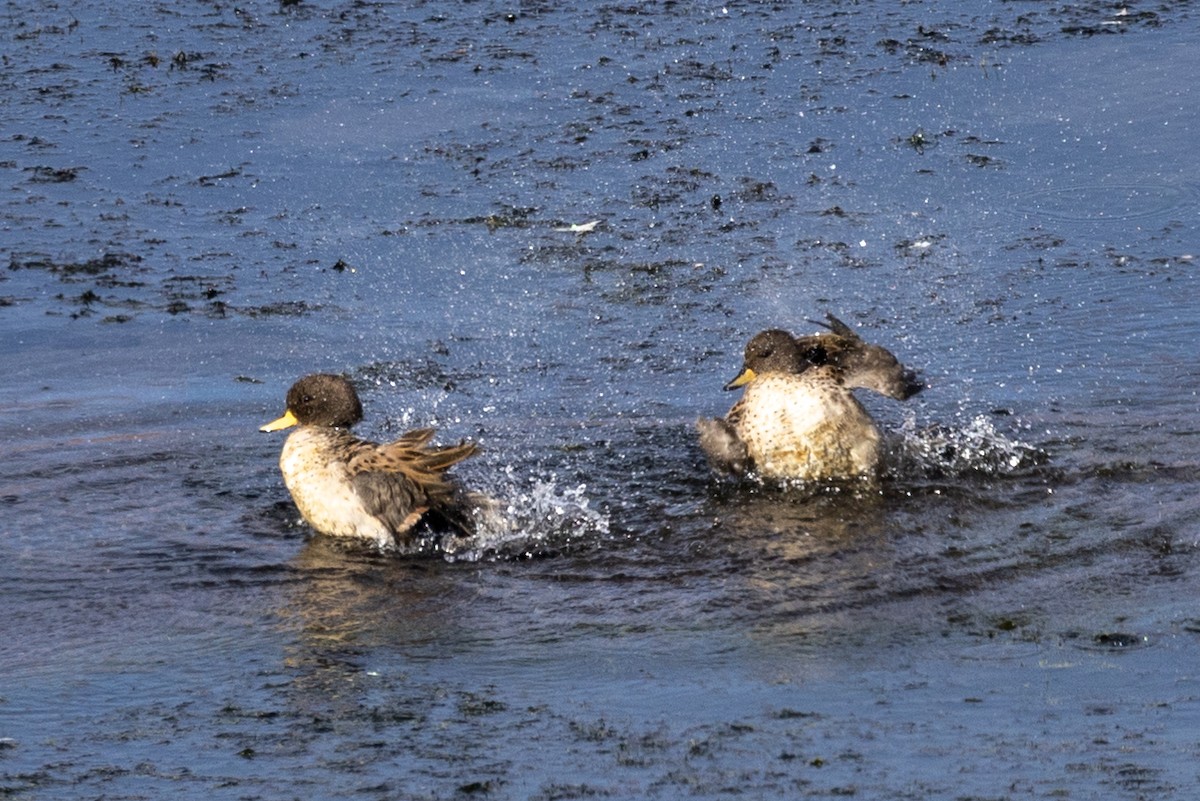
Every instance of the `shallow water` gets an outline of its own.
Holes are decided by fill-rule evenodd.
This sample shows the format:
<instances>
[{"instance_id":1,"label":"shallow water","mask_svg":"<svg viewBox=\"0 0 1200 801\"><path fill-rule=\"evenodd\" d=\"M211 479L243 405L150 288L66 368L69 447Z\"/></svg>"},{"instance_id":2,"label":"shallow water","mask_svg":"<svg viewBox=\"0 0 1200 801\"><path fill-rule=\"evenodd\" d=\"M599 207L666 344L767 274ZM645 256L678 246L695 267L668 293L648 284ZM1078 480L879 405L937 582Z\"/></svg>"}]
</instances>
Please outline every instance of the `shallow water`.
<instances>
[{"instance_id":1,"label":"shallow water","mask_svg":"<svg viewBox=\"0 0 1200 801\"><path fill-rule=\"evenodd\" d=\"M326 3L69 8L9 2L0 73L5 270L0 276L1 596L0 793L21 798L580 798L585 797L1190 798L1198 776L1197 413L1198 86L1197 20L1190 7L995 3L583 6ZM359 382L374 438L427 423L484 445L461 476L506 503L517 530L447 557L396 558L338 549L299 526L275 465L282 438L258 435L296 376L315 370L347 371ZM806 490L721 483L709 475L690 429L696 416L724 413L744 340L767 325L805 331L829 309L924 372L930 388L908 404L863 398L890 433L894 462L883 487Z\"/></svg>"}]
</instances>

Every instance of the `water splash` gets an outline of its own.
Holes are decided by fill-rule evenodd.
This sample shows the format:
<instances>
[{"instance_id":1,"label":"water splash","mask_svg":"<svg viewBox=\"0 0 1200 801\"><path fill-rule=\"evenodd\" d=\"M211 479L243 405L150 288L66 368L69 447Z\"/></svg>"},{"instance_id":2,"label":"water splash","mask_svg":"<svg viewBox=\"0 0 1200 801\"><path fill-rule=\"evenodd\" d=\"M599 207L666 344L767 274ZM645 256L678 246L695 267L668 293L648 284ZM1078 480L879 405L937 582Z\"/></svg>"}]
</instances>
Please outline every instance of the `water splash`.
<instances>
[{"instance_id":1,"label":"water splash","mask_svg":"<svg viewBox=\"0 0 1200 801\"><path fill-rule=\"evenodd\" d=\"M592 507L586 483L570 487L560 487L556 476L552 474L545 478L531 478L523 485L516 484L487 498L477 511L478 532L473 536L442 541L440 549L447 561L478 561L486 559L526 559L557 554L581 542L592 543L609 532L609 516ZM497 501L497 496L508 499Z\"/></svg>"},{"instance_id":2,"label":"water splash","mask_svg":"<svg viewBox=\"0 0 1200 801\"><path fill-rule=\"evenodd\" d=\"M918 429L914 418L909 416L897 432L897 437L890 445L888 472L897 477L940 477L972 474L995 475L1008 475L1047 461L1048 456L1044 450L1002 433L988 416L978 415L962 426L934 425Z\"/></svg>"}]
</instances>

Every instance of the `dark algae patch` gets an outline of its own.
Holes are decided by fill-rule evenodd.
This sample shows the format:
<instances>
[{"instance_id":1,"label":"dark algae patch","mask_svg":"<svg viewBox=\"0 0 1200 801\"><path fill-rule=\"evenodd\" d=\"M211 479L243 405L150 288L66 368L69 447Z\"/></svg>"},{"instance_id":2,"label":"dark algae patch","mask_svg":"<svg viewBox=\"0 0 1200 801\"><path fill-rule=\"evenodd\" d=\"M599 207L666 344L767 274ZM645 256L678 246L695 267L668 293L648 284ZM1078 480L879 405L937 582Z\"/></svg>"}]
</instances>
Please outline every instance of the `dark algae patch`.
<instances>
[{"instance_id":1,"label":"dark algae patch","mask_svg":"<svg viewBox=\"0 0 1200 801\"><path fill-rule=\"evenodd\" d=\"M99 257L77 262L57 262L46 256L19 256L15 254L10 256L9 269L13 271L24 270L42 270L65 281L80 280L99 277L111 281L121 280L121 276L128 275L140 270L141 257L130 254L108 253Z\"/></svg>"}]
</instances>

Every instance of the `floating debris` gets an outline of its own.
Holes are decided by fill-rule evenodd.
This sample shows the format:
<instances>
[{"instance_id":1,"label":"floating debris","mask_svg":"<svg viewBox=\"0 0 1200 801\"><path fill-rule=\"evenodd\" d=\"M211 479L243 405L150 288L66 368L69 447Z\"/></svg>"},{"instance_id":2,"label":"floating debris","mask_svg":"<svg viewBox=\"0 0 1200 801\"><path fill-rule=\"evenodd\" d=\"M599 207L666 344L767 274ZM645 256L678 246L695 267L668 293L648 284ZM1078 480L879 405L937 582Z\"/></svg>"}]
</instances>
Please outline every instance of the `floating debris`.
<instances>
[{"instance_id":1,"label":"floating debris","mask_svg":"<svg viewBox=\"0 0 1200 801\"><path fill-rule=\"evenodd\" d=\"M553 228L554 232L575 233L581 234L591 232L600 224L600 220L595 220L580 224L571 224L566 226Z\"/></svg>"}]
</instances>

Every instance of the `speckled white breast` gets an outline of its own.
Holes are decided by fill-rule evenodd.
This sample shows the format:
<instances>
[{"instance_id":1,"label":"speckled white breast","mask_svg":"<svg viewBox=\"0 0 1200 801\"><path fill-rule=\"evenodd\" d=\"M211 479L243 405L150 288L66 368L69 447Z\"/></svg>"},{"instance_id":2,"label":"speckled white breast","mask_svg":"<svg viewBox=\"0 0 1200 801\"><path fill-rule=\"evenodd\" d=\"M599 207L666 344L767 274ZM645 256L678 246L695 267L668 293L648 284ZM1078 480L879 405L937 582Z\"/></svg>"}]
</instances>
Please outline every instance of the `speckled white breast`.
<instances>
[{"instance_id":1,"label":"speckled white breast","mask_svg":"<svg viewBox=\"0 0 1200 801\"><path fill-rule=\"evenodd\" d=\"M385 547L393 543L392 533L365 509L335 448L336 435L323 429L302 427L289 434L281 453L280 467L287 487L297 507L310 526L320 533L333 536L364 538Z\"/></svg>"},{"instance_id":2,"label":"speckled white breast","mask_svg":"<svg viewBox=\"0 0 1200 801\"><path fill-rule=\"evenodd\" d=\"M860 403L824 369L808 371L802 375L782 374L761 375L747 386L738 407L737 433L745 444L758 473L767 477L815 480L851 477L874 473L878 464L880 435L872 420Z\"/></svg>"}]
</instances>

